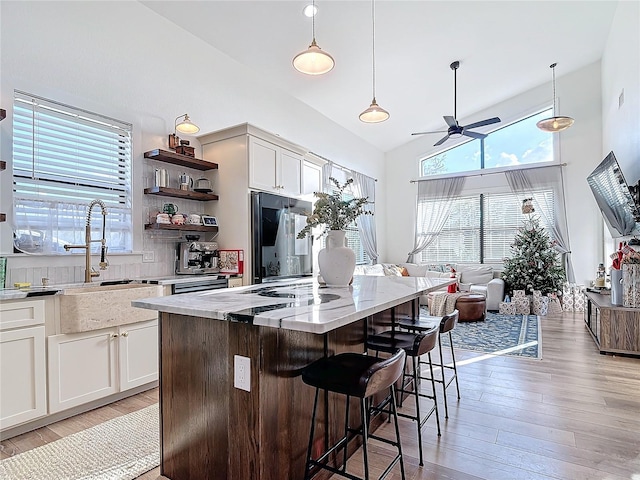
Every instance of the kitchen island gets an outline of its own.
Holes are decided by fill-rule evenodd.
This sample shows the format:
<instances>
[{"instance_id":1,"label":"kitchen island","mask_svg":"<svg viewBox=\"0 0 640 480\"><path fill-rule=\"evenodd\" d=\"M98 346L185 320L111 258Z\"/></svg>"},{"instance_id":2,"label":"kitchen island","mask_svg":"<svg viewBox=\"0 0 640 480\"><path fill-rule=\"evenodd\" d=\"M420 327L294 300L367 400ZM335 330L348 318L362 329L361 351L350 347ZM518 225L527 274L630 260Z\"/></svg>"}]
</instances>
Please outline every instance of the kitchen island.
<instances>
[{"instance_id":1,"label":"kitchen island","mask_svg":"<svg viewBox=\"0 0 640 480\"><path fill-rule=\"evenodd\" d=\"M268 480L299 479L303 477L314 390L303 383L299 375L305 366L323 356L349 351L364 352L364 341L368 333L387 328L397 314L414 314L419 307L419 296L452 283L455 279L433 279L422 277L392 277L356 276L350 288L328 288L310 280L272 283L134 301L131 305L160 311L160 386L161 474L172 480L236 479ZM345 402L341 396L328 395L320 411L331 412L329 426L322 422L314 440L314 452L322 448L326 434L331 439L342 436ZM237 356L248 358L249 368L234 368ZM247 389L235 388L234 380L248 381Z\"/></svg>"}]
</instances>

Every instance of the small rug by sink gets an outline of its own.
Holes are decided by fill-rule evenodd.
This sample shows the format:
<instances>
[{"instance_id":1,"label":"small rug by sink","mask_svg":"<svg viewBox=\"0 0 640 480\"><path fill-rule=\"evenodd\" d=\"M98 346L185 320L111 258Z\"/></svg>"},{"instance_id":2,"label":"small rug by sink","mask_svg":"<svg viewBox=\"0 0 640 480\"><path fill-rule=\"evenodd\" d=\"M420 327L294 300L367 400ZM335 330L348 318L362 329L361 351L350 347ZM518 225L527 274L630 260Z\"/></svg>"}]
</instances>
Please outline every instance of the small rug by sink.
<instances>
[{"instance_id":1,"label":"small rug by sink","mask_svg":"<svg viewBox=\"0 0 640 480\"><path fill-rule=\"evenodd\" d=\"M103 480L132 480L159 465L159 414L158 403L134 412L111 420L39 447L0 461L0 478L15 480L78 480L82 479Z\"/></svg>"},{"instance_id":2,"label":"small rug by sink","mask_svg":"<svg viewBox=\"0 0 640 480\"><path fill-rule=\"evenodd\" d=\"M475 322L459 322L452 332L454 347L491 354L541 358L541 335L539 318L535 315L503 315L495 313L487 313L485 321ZM443 344L449 346L449 336L445 334L442 338Z\"/></svg>"}]
</instances>

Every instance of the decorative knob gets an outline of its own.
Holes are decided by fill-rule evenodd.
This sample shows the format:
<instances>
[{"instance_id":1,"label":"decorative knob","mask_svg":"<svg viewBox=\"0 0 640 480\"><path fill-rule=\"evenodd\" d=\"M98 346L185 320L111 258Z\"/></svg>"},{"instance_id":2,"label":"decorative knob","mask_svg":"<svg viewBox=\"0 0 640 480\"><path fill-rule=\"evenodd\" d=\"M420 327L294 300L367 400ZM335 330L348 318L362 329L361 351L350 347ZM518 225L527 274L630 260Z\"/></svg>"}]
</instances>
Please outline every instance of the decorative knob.
<instances>
[{"instance_id":1,"label":"decorative knob","mask_svg":"<svg viewBox=\"0 0 640 480\"><path fill-rule=\"evenodd\" d=\"M128 332L126 331L122 333L121 336L126 337L128 337Z\"/></svg>"},{"instance_id":2,"label":"decorative knob","mask_svg":"<svg viewBox=\"0 0 640 480\"><path fill-rule=\"evenodd\" d=\"M115 333L111 335L111 338L115 338L119 337L119 334Z\"/></svg>"}]
</instances>

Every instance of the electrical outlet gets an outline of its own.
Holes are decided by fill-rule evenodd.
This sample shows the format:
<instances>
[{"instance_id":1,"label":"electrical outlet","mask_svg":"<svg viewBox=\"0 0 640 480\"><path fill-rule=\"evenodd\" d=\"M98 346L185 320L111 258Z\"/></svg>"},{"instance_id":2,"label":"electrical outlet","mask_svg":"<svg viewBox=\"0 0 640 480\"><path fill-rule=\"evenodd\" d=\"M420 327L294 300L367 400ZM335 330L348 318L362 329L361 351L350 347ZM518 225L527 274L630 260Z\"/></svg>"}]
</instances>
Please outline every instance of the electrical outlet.
<instances>
[{"instance_id":1,"label":"electrical outlet","mask_svg":"<svg viewBox=\"0 0 640 480\"><path fill-rule=\"evenodd\" d=\"M250 392L251 374L250 358L237 355L234 355L234 387L240 389Z\"/></svg>"},{"instance_id":2,"label":"electrical outlet","mask_svg":"<svg viewBox=\"0 0 640 480\"><path fill-rule=\"evenodd\" d=\"M154 251L144 251L143 254L142 262L145 263L150 263L154 262Z\"/></svg>"}]
</instances>

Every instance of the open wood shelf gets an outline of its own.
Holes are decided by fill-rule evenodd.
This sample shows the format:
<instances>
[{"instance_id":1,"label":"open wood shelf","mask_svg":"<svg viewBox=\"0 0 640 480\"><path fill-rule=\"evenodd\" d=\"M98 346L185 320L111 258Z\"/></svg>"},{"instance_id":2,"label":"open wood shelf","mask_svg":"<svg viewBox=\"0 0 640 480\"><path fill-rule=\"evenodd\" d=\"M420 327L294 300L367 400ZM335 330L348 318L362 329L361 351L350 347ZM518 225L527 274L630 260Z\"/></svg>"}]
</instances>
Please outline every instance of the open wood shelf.
<instances>
[{"instance_id":1,"label":"open wood shelf","mask_svg":"<svg viewBox=\"0 0 640 480\"><path fill-rule=\"evenodd\" d=\"M186 225L163 224L154 223L145 225L145 230L170 230L191 231L206 232L210 232L214 233L218 231L218 227L214 226L208 226L185 224Z\"/></svg>"},{"instance_id":2,"label":"open wood shelf","mask_svg":"<svg viewBox=\"0 0 640 480\"><path fill-rule=\"evenodd\" d=\"M191 200L206 201L218 200L219 199L218 195L210 193L203 193L199 192L182 190L173 188L163 187L159 187L151 187L144 190L144 194L159 195L170 197L187 199Z\"/></svg>"},{"instance_id":3,"label":"open wood shelf","mask_svg":"<svg viewBox=\"0 0 640 480\"><path fill-rule=\"evenodd\" d=\"M159 149L155 149L144 153L144 157L147 158L185 167L192 168L204 171L207 170L218 169L218 164L193 157Z\"/></svg>"}]
</instances>

